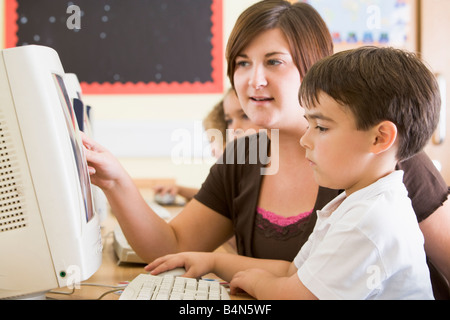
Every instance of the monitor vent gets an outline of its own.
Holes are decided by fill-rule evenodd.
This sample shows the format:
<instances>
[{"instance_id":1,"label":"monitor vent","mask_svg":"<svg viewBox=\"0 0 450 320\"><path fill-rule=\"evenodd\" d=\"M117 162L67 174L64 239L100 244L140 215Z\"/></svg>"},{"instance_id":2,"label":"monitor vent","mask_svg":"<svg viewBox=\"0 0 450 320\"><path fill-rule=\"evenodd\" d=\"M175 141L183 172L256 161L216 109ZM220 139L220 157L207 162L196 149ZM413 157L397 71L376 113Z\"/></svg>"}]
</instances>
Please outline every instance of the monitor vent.
<instances>
[{"instance_id":1,"label":"monitor vent","mask_svg":"<svg viewBox=\"0 0 450 320\"><path fill-rule=\"evenodd\" d=\"M23 204L24 200L19 191L18 175L19 169L18 161L16 159L12 140L9 136L5 122L0 119L0 233L21 229L27 226L25 213L23 209Z\"/></svg>"}]
</instances>

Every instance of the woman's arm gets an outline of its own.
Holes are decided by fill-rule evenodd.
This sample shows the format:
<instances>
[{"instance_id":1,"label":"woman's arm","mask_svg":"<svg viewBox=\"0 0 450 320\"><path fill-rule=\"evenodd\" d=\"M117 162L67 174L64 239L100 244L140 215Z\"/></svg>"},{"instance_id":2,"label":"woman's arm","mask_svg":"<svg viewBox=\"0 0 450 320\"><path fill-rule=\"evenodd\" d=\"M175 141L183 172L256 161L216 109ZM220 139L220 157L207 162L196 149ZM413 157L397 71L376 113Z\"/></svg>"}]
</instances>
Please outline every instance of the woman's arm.
<instances>
[{"instance_id":1,"label":"woman's arm","mask_svg":"<svg viewBox=\"0 0 450 320\"><path fill-rule=\"evenodd\" d=\"M89 167L92 182L102 188L127 240L139 256L145 261L149 262L160 256L171 253L186 251L212 251L232 236L233 231L231 221L227 218L214 211L197 201L193 199L169 224L152 211L145 201L131 178L115 157L104 148L85 136L83 136L83 143L86 148L86 156Z\"/></svg>"},{"instance_id":2,"label":"woman's arm","mask_svg":"<svg viewBox=\"0 0 450 320\"><path fill-rule=\"evenodd\" d=\"M450 200L447 200L445 203L426 219L420 222L419 226L425 238L425 248L427 256L435 266L446 278L450 284L450 204Z\"/></svg>"},{"instance_id":3,"label":"woman's arm","mask_svg":"<svg viewBox=\"0 0 450 320\"><path fill-rule=\"evenodd\" d=\"M425 238L425 249L427 256L438 270L450 281L450 232L450 200L447 198L449 190L446 182L431 160L425 152L421 152L407 160L403 161L398 164L398 169L404 170L404 182L412 201L413 207L418 219L420 228Z\"/></svg>"}]
</instances>

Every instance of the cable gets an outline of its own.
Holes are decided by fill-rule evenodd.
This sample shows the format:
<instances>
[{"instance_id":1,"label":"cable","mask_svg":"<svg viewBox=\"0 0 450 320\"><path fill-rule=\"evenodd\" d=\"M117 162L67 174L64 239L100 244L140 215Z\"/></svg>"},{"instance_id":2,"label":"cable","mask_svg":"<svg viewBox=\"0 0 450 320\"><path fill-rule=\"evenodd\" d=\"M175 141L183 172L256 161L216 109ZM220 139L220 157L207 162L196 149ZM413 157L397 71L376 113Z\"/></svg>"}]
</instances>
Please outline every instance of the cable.
<instances>
[{"instance_id":1,"label":"cable","mask_svg":"<svg viewBox=\"0 0 450 320\"><path fill-rule=\"evenodd\" d=\"M108 291L104 293L99 297L95 300L100 300L105 296L111 293L114 293L122 290L123 288L121 289L115 289Z\"/></svg>"},{"instance_id":2,"label":"cable","mask_svg":"<svg viewBox=\"0 0 450 320\"><path fill-rule=\"evenodd\" d=\"M116 289L123 289L129 284L127 283L119 285L106 285L102 284L88 283L81 283L81 286L87 286L102 287L106 287Z\"/></svg>"},{"instance_id":3,"label":"cable","mask_svg":"<svg viewBox=\"0 0 450 320\"><path fill-rule=\"evenodd\" d=\"M111 293L118 292L124 289L128 284L127 282L122 284L116 285L110 285L91 283L80 283L81 286L91 286L96 287L113 288L113 289L106 292L105 292L96 299L91 299L94 300L100 300L105 296ZM72 295L75 291L75 285L72 290L72 292L51 291L47 292L53 294L68 295Z\"/></svg>"},{"instance_id":4,"label":"cable","mask_svg":"<svg viewBox=\"0 0 450 320\"><path fill-rule=\"evenodd\" d=\"M53 294L68 295L72 295L75 291L75 287L73 287L72 292L68 292L54 291L52 290L47 292Z\"/></svg>"}]
</instances>

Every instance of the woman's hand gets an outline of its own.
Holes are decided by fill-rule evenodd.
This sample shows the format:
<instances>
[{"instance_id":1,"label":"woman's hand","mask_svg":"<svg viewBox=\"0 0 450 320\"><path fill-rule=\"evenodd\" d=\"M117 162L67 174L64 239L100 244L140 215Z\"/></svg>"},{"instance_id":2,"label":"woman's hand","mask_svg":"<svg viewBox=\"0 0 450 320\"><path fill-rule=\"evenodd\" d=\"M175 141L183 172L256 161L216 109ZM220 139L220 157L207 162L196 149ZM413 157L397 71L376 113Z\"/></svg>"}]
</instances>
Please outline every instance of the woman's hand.
<instances>
[{"instance_id":1,"label":"woman's hand","mask_svg":"<svg viewBox=\"0 0 450 320\"><path fill-rule=\"evenodd\" d=\"M115 183L120 179L122 175L126 175L126 173L119 161L105 148L81 132L82 143L83 143L90 176L92 183L104 190L108 190L114 187Z\"/></svg>"},{"instance_id":2,"label":"woman's hand","mask_svg":"<svg viewBox=\"0 0 450 320\"><path fill-rule=\"evenodd\" d=\"M144 269L154 275L177 268L182 267L186 270L186 273L182 276L192 278L199 278L204 275L213 272L214 266L214 253L194 252L183 252L185 253L173 254L164 256L155 260L151 263L147 265Z\"/></svg>"}]
</instances>

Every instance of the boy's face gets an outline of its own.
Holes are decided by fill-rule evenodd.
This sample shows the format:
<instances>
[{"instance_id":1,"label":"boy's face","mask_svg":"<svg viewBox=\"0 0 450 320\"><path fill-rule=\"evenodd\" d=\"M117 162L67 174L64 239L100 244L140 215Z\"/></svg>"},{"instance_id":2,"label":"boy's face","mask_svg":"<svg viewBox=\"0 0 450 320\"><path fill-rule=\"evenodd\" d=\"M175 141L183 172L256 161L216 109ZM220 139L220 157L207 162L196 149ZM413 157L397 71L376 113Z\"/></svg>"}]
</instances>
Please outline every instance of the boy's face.
<instances>
[{"instance_id":1,"label":"boy's face","mask_svg":"<svg viewBox=\"0 0 450 320\"><path fill-rule=\"evenodd\" d=\"M306 157L309 161L314 171L316 181L322 186L334 189L345 189L348 195L372 183L372 181L367 181L366 176L370 176L367 165L373 156L370 150L373 140L372 130L364 131L357 130L355 117L351 111L338 103L328 95L322 92L319 96L319 100L315 107L310 109L305 109L305 118L307 119L309 126L306 132L300 141L302 146L306 149Z\"/></svg>"}]
</instances>

